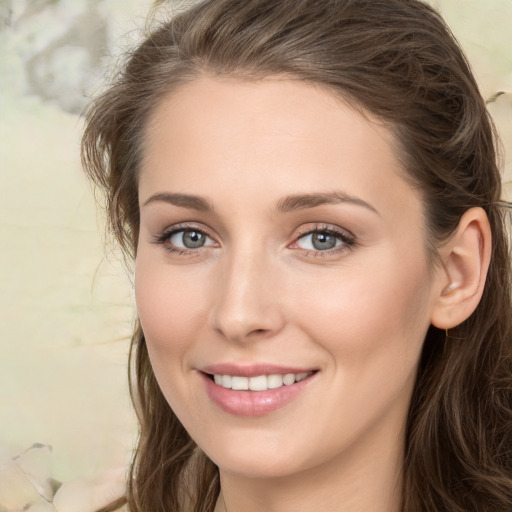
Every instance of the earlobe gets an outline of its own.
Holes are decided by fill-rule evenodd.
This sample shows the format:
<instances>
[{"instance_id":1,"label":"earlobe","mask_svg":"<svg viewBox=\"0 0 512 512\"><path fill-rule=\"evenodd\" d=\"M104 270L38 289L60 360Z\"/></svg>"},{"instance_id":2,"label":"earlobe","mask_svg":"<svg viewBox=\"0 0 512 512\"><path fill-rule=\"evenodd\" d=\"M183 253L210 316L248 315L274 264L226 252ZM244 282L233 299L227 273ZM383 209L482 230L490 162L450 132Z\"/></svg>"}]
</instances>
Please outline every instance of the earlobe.
<instances>
[{"instance_id":1,"label":"earlobe","mask_svg":"<svg viewBox=\"0 0 512 512\"><path fill-rule=\"evenodd\" d=\"M476 308L481 298L483 292L491 255L491 232L489 222L485 211L481 208L470 208L461 218L456 232L447 244L441 250L442 264L437 272L438 286L431 318L432 325L441 329L447 329L452 328L466 320Z\"/></svg>"}]
</instances>

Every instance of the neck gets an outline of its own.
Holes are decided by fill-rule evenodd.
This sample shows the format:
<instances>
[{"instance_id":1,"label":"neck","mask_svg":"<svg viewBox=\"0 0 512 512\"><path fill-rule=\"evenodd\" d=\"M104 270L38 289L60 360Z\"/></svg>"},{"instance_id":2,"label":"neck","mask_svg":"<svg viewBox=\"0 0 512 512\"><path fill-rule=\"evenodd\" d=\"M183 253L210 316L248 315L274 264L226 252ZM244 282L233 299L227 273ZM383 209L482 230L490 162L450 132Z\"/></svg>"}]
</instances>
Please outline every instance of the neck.
<instances>
[{"instance_id":1,"label":"neck","mask_svg":"<svg viewBox=\"0 0 512 512\"><path fill-rule=\"evenodd\" d=\"M404 434L394 431L383 438L366 439L350 449L350 453L343 453L319 466L310 468L299 473L287 476L268 478L252 478L224 471L220 472L222 489L215 512L310 512L315 509L325 512L399 512L401 504Z\"/></svg>"}]
</instances>

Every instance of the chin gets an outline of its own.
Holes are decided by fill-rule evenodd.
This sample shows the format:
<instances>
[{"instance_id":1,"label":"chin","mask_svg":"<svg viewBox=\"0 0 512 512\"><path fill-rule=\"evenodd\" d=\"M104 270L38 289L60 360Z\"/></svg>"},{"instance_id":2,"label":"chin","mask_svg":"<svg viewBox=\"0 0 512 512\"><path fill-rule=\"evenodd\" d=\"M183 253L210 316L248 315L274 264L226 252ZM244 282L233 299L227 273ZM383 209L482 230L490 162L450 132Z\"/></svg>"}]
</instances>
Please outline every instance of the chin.
<instances>
[{"instance_id":1,"label":"chin","mask_svg":"<svg viewBox=\"0 0 512 512\"><path fill-rule=\"evenodd\" d=\"M304 470L306 462L298 451L300 444L296 445L294 449L287 450L282 442L278 450L274 441L260 442L253 438L251 442L236 440L226 443L218 442L211 446L201 447L206 454L222 471L250 478L280 478Z\"/></svg>"},{"instance_id":2,"label":"chin","mask_svg":"<svg viewBox=\"0 0 512 512\"><path fill-rule=\"evenodd\" d=\"M297 467L288 460L280 455L276 461L275 452L264 457L261 456L257 459L242 455L223 455L220 460L214 461L221 471L241 476L252 479L270 479L283 478L301 471L304 468Z\"/></svg>"}]
</instances>

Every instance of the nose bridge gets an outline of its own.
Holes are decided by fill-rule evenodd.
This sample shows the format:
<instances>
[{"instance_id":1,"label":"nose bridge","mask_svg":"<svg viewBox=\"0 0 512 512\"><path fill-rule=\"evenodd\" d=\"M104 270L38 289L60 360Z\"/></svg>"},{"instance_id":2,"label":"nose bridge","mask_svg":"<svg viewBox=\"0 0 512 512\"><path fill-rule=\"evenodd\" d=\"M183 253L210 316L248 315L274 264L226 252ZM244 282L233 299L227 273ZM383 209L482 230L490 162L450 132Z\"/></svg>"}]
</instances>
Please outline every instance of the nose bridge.
<instances>
[{"instance_id":1,"label":"nose bridge","mask_svg":"<svg viewBox=\"0 0 512 512\"><path fill-rule=\"evenodd\" d=\"M276 334L283 326L283 313L280 309L278 297L276 293L276 284L272 264L262 247L255 249L254 246L233 248L225 257L222 263L222 269L219 273L212 320L214 328L227 338L237 341L241 341L258 336Z\"/></svg>"}]
</instances>

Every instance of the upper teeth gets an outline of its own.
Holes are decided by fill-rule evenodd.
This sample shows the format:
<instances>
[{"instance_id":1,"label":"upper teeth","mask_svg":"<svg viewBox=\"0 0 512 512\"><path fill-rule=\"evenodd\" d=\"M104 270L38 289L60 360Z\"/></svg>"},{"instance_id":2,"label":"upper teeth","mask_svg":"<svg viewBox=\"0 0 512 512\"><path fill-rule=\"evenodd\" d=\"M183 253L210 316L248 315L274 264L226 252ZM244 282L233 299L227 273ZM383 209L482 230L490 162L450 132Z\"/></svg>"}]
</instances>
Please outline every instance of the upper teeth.
<instances>
[{"instance_id":1,"label":"upper teeth","mask_svg":"<svg viewBox=\"0 0 512 512\"><path fill-rule=\"evenodd\" d=\"M309 376L313 372L305 372L296 374L291 373L287 374L281 374L263 375L251 377L224 375L215 374L214 379L215 383L229 389L238 390L242 390L263 391L269 389L275 389L283 386L284 385L290 385L300 381Z\"/></svg>"}]
</instances>

